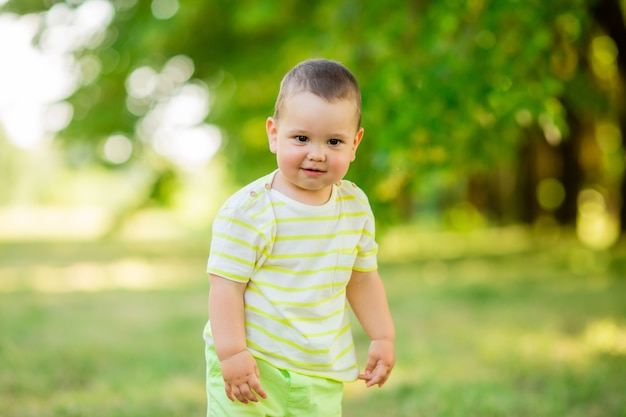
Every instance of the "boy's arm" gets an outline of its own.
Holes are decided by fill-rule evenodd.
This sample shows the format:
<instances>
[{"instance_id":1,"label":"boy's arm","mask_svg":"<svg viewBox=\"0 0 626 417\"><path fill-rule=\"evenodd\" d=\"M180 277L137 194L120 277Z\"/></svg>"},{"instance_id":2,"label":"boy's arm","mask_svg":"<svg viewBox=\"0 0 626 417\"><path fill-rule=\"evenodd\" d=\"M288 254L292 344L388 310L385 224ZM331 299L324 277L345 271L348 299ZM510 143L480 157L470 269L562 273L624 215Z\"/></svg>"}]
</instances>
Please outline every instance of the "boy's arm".
<instances>
[{"instance_id":1,"label":"boy's arm","mask_svg":"<svg viewBox=\"0 0 626 417\"><path fill-rule=\"evenodd\" d=\"M359 375L359 379L365 380L368 387L375 385L381 386L386 382L395 363L395 353L394 348L395 332L383 284L378 271L361 272L353 271L347 289L347 297L351 307L371 342L368 354L368 361L364 373Z\"/></svg>"},{"instance_id":2,"label":"boy's arm","mask_svg":"<svg viewBox=\"0 0 626 417\"><path fill-rule=\"evenodd\" d=\"M210 323L216 352L220 363L227 396L233 401L238 400L244 403L251 401L258 402L255 392L262 397L266 399L266 394L259 382L259 373L256 362L247 349L244 320L244 302L243 295L247 284L238 283L210 273L209 310Z\"/></svg>"}]
</instances>

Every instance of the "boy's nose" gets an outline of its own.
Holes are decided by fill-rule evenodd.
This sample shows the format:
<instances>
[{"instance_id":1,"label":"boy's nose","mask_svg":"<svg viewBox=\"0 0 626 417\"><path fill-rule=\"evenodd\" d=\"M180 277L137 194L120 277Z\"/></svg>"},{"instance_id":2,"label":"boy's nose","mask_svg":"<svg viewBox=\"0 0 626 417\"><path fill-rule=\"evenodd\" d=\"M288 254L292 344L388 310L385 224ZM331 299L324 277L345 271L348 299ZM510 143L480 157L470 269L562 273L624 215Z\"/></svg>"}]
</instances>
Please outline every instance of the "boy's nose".
<instances>
[{"instance_id":1,"label":"boy's nose","mask_svg":"<svg viewBox=\"0 0 626 417\"><path fill-rule=\"evenodd\" d=\"M312 146L309 150L308 157L309 160L314 161L320 162L324 162L326 158L323 150L321 146Z\"/></svg>"}]
</instances>

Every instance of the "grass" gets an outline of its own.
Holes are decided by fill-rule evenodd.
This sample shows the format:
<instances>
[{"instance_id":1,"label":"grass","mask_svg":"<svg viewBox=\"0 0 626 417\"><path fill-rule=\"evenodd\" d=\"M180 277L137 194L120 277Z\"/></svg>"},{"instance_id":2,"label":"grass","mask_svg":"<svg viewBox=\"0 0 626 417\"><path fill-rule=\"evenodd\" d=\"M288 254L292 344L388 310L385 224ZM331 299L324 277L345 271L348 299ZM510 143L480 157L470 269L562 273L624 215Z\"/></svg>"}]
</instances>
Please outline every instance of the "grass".
<instances>
[{"instance_id":1,"label":"grass","mask_svg":"<svg viewBox=\"0 0 626 417\"><path fill-rule=\"evenodd\" d=\"M411 254L380 264L398 331L396 370L386 387L365 389L360 383L346 385L344 404L345 417L498 416L626 416L626 248L622 245L609 252L595 253L565 238L556 244L516 246L514 251L467 250L447 256L445 250ZM86 243L57 242L0 243L0 417L96 416L202 416L205 412L203 344L201 334L206 316L207 285L203 272L207 249L204 244L133 244L110 241ZM359 357L364 358L368 340L355 325ZM432 241L445 247L446 241Z\"/></svg>"}]
</instances>

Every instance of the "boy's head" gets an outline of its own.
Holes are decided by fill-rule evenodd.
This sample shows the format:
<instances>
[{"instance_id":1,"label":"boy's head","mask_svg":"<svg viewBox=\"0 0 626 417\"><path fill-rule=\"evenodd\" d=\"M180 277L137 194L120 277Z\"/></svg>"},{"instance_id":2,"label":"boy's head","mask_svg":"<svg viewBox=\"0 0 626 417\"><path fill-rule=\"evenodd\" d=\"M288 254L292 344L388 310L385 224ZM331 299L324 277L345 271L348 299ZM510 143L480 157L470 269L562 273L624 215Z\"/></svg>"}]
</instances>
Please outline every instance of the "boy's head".
<instances>
[{"instance_id":1,"label":"boy's head","mask_svg":"<svg viewBox=\"0 0 626 417\"><path fill-rule=\"evenodd\" d=\"M279 120L286 99L289 95L305 91L312 93L329 102L337 100L354 100L356 111L357 129L361 124L361 96L358 84L352 73L343 65L335 61L324 59L311 59L302 62L297 65L286 74L280 85L280 90L275 104L274 119Z\"/></svg>"},{"instance_id":2,"label":"boy's head","mask_svg":"<svg viewBox=\"0 0 626 417\"><path fill-rule=\"evenodd\" d=\"M333 61L317 59L302 62L292 69L282 80L279 95L276 103L274 116L267 119L266 126L270 149L276 156L279 169L271 187L293 199L306 204L318 205L327 202L331 195L333 185L338 183L346 174L351 162L356 158L356 151L362 139L364 130L360 127L361 115L361 97L357 82L352 74L342 65Z\"/></svg>"}]
</instances>

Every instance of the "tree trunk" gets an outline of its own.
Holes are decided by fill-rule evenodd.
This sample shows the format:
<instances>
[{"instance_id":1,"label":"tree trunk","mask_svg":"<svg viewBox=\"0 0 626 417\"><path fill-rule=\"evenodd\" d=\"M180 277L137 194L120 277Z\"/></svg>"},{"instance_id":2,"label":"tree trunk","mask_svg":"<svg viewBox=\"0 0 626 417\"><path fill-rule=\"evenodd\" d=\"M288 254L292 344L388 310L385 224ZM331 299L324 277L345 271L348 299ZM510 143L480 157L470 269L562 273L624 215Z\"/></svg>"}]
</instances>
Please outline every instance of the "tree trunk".
<instances>
[{"instance_id":1,"label":"tree trunk","mask_svg":"<svg viewBox=\"0 0 626 417\"><path fill-rule=\"evenodd\" d=\"M584 173L579 163L580 142L580 138L582 126L579 119L566 101L561 100L567 112L567 118L570 134L568 138L559 145L559 150L562 156L563 166L561 177L560 179L565 189L565 199L555 214L560 224L567 225L574 225L576 221L578 207L577 202L578 194L581 188L584 177Z\"/></svg>"}]
</instances>

